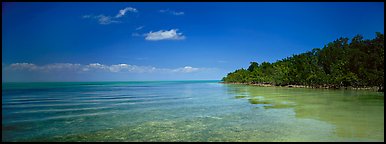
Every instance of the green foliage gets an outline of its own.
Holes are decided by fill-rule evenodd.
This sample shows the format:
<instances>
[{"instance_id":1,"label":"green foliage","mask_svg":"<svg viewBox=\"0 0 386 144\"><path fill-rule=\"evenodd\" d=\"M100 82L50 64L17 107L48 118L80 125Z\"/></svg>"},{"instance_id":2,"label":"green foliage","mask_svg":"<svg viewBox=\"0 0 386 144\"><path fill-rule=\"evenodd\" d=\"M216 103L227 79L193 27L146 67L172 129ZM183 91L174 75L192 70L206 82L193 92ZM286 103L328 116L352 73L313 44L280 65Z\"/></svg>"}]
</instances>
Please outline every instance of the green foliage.
<instances>
[{"instance_id":1,"label":"green foliage","mask_svg":"<svg viewBox=\"0 0 386 144\"><path fill-rule=\"evenodd\" d=\"M252 72L253 70L258 68L259 66L260 65L256 62L251 62L249 67L248 70L248 71Z\"/></svg>"},{"instance_id":2,"label":"green foliage","mask_svg":"<svg viewBox=\"0 0 386 144\"><path fill-rule=\"evenodd\" d=\"M373 86L377 86L383 89L384 83L384 35L378 32L377 31L375 39L365 41L361 35L357 35L352 38L350 44L348 38L341 38L329 43L322 48L315 48L309 51L280 60L274 63L264 62L259 65L257 62L251 62L247 70L243 69L239 69L234 72L228 74L223 80L225 82L252 83L268 83L276 85L284 85L295 84L313 86L347 87L348 86L358 87Z\"/></svg>"}]
</instances>

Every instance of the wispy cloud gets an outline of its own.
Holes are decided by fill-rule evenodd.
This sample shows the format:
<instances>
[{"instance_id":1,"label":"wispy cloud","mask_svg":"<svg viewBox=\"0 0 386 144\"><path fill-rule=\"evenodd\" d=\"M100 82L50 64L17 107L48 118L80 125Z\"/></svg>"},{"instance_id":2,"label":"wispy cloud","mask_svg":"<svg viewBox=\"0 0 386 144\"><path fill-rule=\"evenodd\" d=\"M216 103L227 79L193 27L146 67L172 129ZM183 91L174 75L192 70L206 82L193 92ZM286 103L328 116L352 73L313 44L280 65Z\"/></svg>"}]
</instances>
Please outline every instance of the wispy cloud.
<instances>
[{"instance_id":1,"label":"wispy cloud","mask_svg":"<svg viewBox=\"0 0 386 144\"><path fill-rule=\"evenodd\" d=\"M178 12L171 10L167 9L165 10L161 10L158 12L165 13L166 13L178 16L180 15L184 15L184 12Z\"/></svg>"},{"instance_id":2,"label":"wispy cloud","mask_svg":"<svg viewBox=\"0 0 386 144\"><path fill-rule=\"evenodd\" d=\"M99 24L105 25L113 23L120 23L119 19L124 16L127 12L136 12L134 13L138 12L138 10L134 8L130 7L126 7L125 9L119 10L119 12L115 17L109 16L103 15L105 14L95 15L83 15L82 18L87 19L97 19Z\"/></svg>"},{"instance_id":3,"label":"wispy cloud","mask_svg":"<svg viewBox=\"0 0 386 144\"><path fill-rule=\"evenodd\" d=\"M112 17L108 16L100 15L95 17L96 19L97 17L99 24L104 24L104 25L112 23L118 23L122 21L113 20Z\"/></svg>"},{"instance_id":4,"label":"wispy cloud","mask_svg":"<svg viewBox=\"0 0 386 144\"><path fill-rule=\"evenodd\" d=\"M108 69L108 67L104 65L97 63L93 63L91 64L85 65L81 70L81 71L85 71L98 70L104 70Z\"/></svg>"},{"instance_id":5,"label":"wispy cloud","mask_svg":"<svg viewBox=\"0 0 386 144\"><path fill-rule=\"evenodd\" d=\"M81 67L81 65L80 64L64 63L57 63L53 64L47 65L45 67L41 67L43 70L48 71L75 71L80 69Z\"/></svg>"},{"instance_id":6,"label":"wispy cloud","mask_svg":"<svg viewBox=\"0 0 386 144\"><path fill-rule=\"evenodd\" d=\"M28 63L13 63L15 64L11 64L9 67L10 69L15 70L25 70L29 71L36 70L39 68L34 64Z\"/></svg>"},{"instance_id":7,"label":"wispy cloud","mask_svg":"<svg viewBox=\"0 0 386 144\"><path fill-rule=\"evenodd\" d=\"M38 66L32 63L12 63L14 64L10 64L6 69L16 70L37 71L43 71L43 72L63 70L75 70L75 71L80 69L81 67L81 65L80 64L64 63L58 63L50 64L43 66Z\"/></svg>"},{"instance_id":8,"label":"wispy cloud","mask_svg":"<svg viewBox=\"0 0 386 144\"><path fill-rule=\"evenodd\" d=\"M185 39L185 36L181 33L177 33L178 29L172 29L168 31L166 30L161 30L156 32L152 32L152 31L144 35L146 36L145 39L148 40L152 41L165 40L181 40Z\"/></svg>"},{"instance_id":9,"label":"wispy cloud","mask_svg":"<svg viewBox=\"0 0 386 144\"><path fill-rule=\"evenodd\" d=\"M126 8L119 11L119 13L114 17L119 18L125 15L127 11L128 13L128 11L131 12L135 12L135 13L139 11L135 8L131 7L126 7Z\"/></svg>"},{"instance_id":10,"label":"wispy cloud","mask_svg":"<svg viewBox=\"0 0 386 144\"><path fill-rule=\"evenodd\" d=\"M97 20L99 24L104 25L110 24L113 23L118 23L122 22L120 21L115 18L110 16L106 16L101 14L102 15L96 15L98 16L92 15L84 15L83 18L86 19L95 19Z\"/></svg>"},{"instance_id":11,"label":"wispy cloud","mask_svg":"<svg viewBox=\"0 0 386 144\"><path fill-rule=\"evenodd\" d=\"M135 29L136 30L140 30L144 28L144 26L140 26Z\"/></svg>"},{"instance_id":12,"label":"wispy cloud","mask_svg":"<svg viewBox=\"0 0 386 144\"><path fill-rule=\"evenodd\" d=\"M188 66L177 68L172 69L168 68L158 68L151 66L141 66L133 65L122 63L120 64L106 65L98 63L93 63L85 65L68 63L58 63L50 64L39 66L32 63L14 63L5 67L5 70L18 71L24 71L47 72L55 72L59 71L78 72L93 72L98 71L115 73L119 72L136 73L191 73L201 71L209 70L211 68L199 68Z\"/></svg>"},{"instance_id":13,"label":"wispy cloud","mask_svg":"<svg viewBox=\"0 0 386 144\"><path fill-rule=\"evenodd\" d=\"M184 66L186 67L174 69L173 71L176 72L180 72L187 73L194 72L200 70L199 68L194 68L190 66Z\"/></svg>"}]
</instances>

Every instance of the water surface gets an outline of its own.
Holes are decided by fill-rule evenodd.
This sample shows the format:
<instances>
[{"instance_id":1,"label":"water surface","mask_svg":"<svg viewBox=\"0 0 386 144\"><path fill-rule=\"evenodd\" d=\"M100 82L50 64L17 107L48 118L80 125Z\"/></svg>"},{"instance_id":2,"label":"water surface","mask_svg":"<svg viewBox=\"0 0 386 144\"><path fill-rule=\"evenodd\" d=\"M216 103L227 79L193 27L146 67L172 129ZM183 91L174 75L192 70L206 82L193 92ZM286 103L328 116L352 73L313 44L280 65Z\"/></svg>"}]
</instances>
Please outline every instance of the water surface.
<instances>
[{"instance_id":1,"label":"water surface","mask_svg":"<svg viewBox=\"0 0 386 144\"><path fill-rule=\"evenodd\" d=\"M384 141L384 94L379 92L348 90L336 90L270 87L259 87L239 85L221 84L216 81L154 81L150 82L102 82L50 83L3 83L2 90L2 141Z\"/></svg>"}]
</instances>

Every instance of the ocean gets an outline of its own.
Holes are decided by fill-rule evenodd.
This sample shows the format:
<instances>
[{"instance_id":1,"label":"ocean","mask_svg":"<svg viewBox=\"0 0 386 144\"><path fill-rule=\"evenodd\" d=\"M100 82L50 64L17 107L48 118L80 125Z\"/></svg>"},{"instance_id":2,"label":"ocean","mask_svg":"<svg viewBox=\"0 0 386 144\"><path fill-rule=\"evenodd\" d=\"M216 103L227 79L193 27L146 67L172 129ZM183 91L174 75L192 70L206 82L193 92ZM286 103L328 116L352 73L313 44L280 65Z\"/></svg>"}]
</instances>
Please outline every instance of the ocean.
<instances>
[{"instance_id":1,"label":"ocean","mask_svg":"<svg viewBox=\"0 0 386 144\"><path fill-rule=\"evenodd\" d=\"M125 82L51 82L29 83L2 83L2 141L162 141L384 141L384 94L379 92L355 90L336 90L297 88L273 87L260 87L220 83L215 81L147 81Z\"/></svg>"}]
</instances>

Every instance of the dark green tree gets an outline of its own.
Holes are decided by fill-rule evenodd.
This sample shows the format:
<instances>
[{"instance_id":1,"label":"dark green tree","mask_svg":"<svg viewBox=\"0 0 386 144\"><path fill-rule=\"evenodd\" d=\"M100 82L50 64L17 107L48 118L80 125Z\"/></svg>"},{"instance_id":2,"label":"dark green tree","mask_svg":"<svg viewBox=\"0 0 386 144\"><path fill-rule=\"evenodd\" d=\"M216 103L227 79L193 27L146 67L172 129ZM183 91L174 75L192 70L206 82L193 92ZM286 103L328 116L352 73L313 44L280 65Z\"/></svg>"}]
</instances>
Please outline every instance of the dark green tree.
<instances>
[{"instance_id":1,"label":"dark green tree","mask_svg":"<svg viewBox=\"0 0 386 144\"><path fill-rule=\"evenodd\" d=\"M264 62L259 65L257 62L250 62L250 65L247 70L243 69L240 69L228 74L223 80L225 82L252 83L268 83L276 85L287 85L291 84L306 85L314 87L318 87L325 86L338 88L351 86L356 87L370 87L377 86L382 92L384 85L384 34L377 32L375 38L370 40L364 40L361 35L357 35L352 38L350 44L348 38L341 38L329 43L322 48L315 48L310 51L288 57L273 63Z\"/></svg>"}]
</instances>

